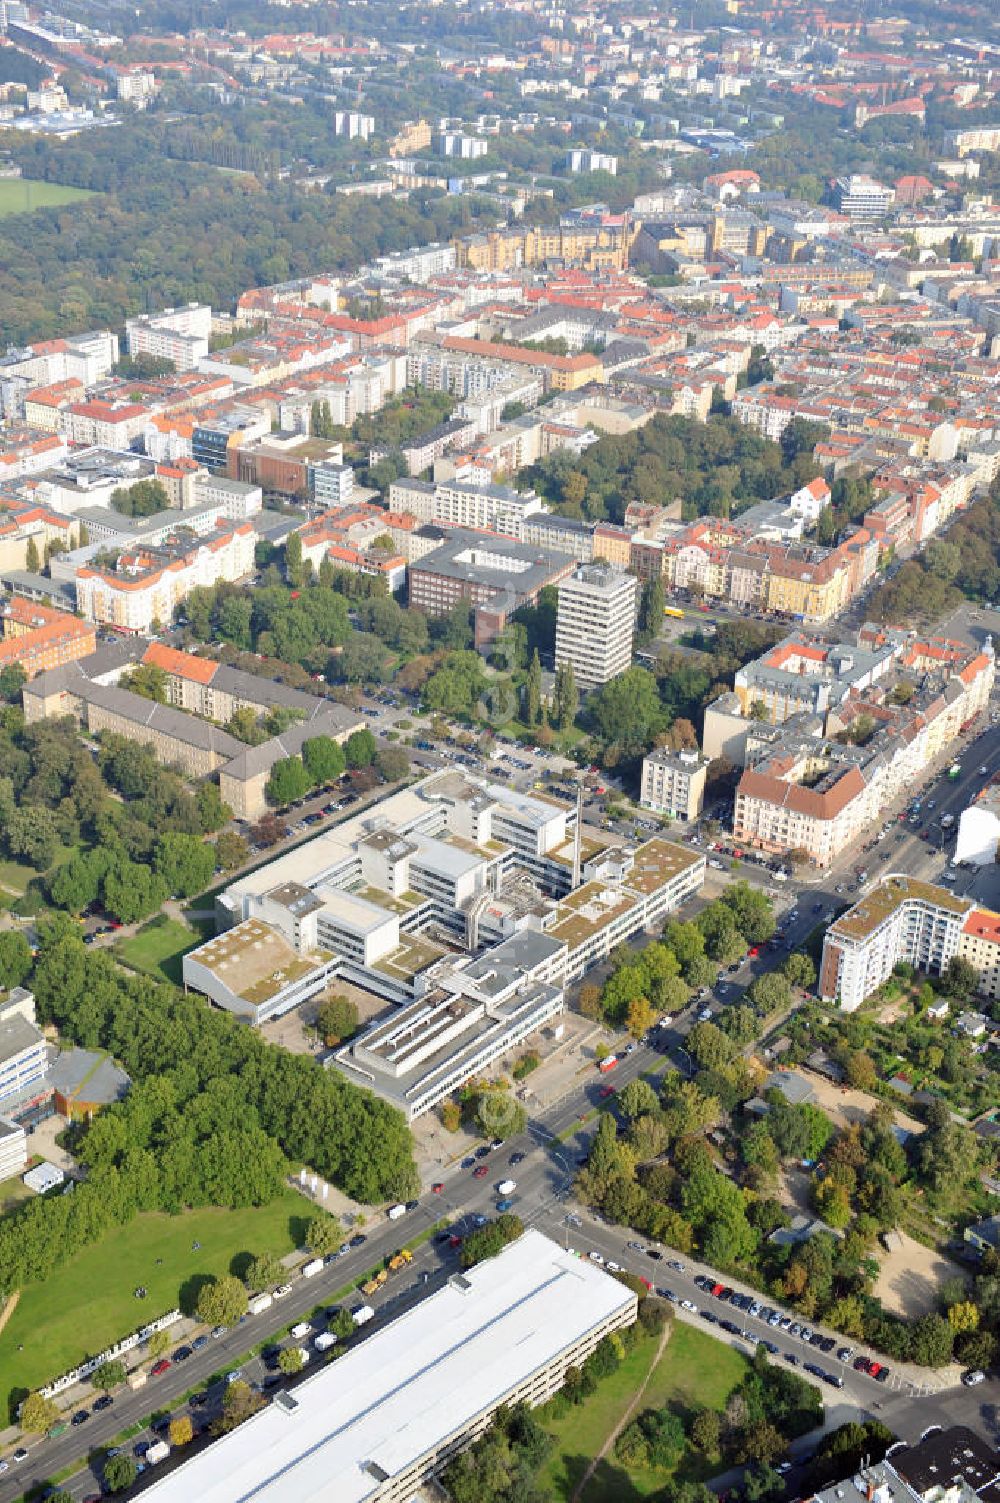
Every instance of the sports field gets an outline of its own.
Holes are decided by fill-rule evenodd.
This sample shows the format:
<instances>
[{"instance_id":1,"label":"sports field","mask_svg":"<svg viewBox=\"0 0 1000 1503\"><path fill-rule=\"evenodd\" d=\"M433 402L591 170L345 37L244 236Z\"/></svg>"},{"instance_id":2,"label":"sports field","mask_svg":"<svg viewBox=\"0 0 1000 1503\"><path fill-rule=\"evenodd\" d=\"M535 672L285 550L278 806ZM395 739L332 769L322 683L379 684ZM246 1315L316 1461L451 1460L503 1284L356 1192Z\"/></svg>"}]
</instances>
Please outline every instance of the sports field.
<instances>
[{"instance_id":1,"label":"sports field","mask_svg":"<svg viewBox=\"0 0 1000 1503\"><path fill-rule=\"evenodd\" d=\"M159 1213L144 1214L67 1261L42 1283L26 1287L0 1341L0 1428L5 1424L13 1391L32 1390L182 1301L186 1306L207 1276L228 1272L241 1254L267 1252L281 1257L302 1243L311 1203L290 1189L268 1206L235 1211L204 1209L173 1216ZM136 1286L144 1286L148 1293L140 1300L134 1296Z\"/></svg>"},{"instance_id":2,"label":"sports field","mask_svg":"<svg viewBox=\"0 0 1000 1503\"><path fill-rule=\"evenodd\" d=\"M39 180L19 178L15 179L0 179L0 217L28 212L45 207L60 206L94 196L90 191Z\"/></svg>"}]
</instances>

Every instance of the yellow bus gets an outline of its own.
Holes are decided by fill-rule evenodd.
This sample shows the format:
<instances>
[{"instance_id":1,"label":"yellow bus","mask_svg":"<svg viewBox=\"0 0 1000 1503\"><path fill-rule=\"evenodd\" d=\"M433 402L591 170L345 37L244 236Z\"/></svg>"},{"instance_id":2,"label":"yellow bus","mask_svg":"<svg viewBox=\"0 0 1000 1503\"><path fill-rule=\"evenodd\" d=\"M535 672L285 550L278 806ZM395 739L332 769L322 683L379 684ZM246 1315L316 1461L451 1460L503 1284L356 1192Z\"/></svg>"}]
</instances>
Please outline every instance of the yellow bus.
<instances>
[{"instance_id":1,"label":"yellow bus","mask_svg":"<svg viewBox=\"0 0 1000 1503\"><path fill-rule=\"evenodd\" d=\"M664 615L670 617L679 618L683 618L685 613L682 609L668 605L664 606Z\"/></svg>"}]
</instances>

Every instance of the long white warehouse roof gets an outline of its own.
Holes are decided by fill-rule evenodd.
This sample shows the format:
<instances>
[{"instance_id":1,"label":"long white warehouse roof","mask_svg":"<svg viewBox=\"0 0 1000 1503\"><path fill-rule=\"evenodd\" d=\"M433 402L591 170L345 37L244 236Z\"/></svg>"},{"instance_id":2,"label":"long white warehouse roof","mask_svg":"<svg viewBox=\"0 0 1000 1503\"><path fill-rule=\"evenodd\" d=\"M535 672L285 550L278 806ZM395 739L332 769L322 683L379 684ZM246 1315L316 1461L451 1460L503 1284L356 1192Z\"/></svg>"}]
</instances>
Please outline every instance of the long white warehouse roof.
<instances>
[{"instance_id":1,"label":"long white warehouse roof","mask_svg":"<svg viewBox=\"0 0 1000 1503\"><path fill-rule=\"evenodd\" d=\"M292 1390L293 1407L276 1402L143 1491L152 1503L363 1503L377 1492L384 1479L400 1473L499 1402L506 1393L633 1301L633 1293L620 1282L531 1229L499 1256L453 1278L443 1288Z\"/></svg>"}]
</instances>

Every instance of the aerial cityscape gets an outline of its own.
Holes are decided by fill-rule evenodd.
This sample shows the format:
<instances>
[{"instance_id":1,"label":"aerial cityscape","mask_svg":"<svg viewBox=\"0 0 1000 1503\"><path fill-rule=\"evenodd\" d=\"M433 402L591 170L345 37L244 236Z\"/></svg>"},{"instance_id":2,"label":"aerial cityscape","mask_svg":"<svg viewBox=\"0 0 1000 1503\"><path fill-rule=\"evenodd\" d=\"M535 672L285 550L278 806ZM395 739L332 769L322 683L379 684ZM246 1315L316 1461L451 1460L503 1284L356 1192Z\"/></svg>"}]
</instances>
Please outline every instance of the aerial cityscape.
<instances>
[{"instance_id":1,"label":"aerial cityscape","mask_svg":"<svg viewBox=\"0 0 1000 1503\"><path fill-rule=\"evenodd\" d=\"M1000 213L1000 9L987 0L703 0L703 4L299 0L0 0L0 1503L641 1503L1000 1503Z\"/></svg>"}]
</instances>

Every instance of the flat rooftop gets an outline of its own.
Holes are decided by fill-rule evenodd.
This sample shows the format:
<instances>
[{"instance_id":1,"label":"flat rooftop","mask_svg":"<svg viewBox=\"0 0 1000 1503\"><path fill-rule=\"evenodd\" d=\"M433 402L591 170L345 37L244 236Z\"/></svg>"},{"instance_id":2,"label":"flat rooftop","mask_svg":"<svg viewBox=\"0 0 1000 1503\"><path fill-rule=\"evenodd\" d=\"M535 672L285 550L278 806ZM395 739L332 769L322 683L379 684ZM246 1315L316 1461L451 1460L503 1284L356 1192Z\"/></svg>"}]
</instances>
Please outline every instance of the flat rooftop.
<instances>
[{"instance_id":1,"label":"flat rooftop","mask_svg":"<svg viewBox=\"0 0 1000 1503\"><path fill-rule=\"evenodd\" d=\"M609 849L609 842L584 831L581 835L581 866ZM563 844L547 853L550 859L569 868L573 865L576 841L574 832Z\"/></svg>"},{"instance_id":2,"label":"flat rooftop","mask_svg":"<svg viewBox=\"0 0 1000 1503\"><path fill-rule=\"evenodd\" d=\"M373 963L373 968L396 981L407 982L450 952L443 946L421 935L401 934L399 946Z\"/></svg>"},{"instance_id":3,"label":"flat rooftop","mask_svg":"<svg viewBox=\"0 0 1000 1503\"><path fill-rule=\"evenodd\" d=\"M558 906L556 921L546 930L550 936L565 941L571 951L621 915L636 906L635 898L619 889L595 881L586 883L567 896Z\"/></svg>"},{"instance_id":4,"label":"flat rooftop","mask_svg":"<svg viewBox=\"0 0 1000 1503\"><path fill-rule=\"evenodd\" d=\"M633 869L624 880L624 885L647 896L682 873L704 863L704 857L699 853L688 849L682 845L655 836L635 849Z\"/></svg>"},{"instance_id":5,"label":"flat rooftop","mask_svg":"<svg viewBox=\"0 0 1000 1503\"><path fill-rule=\"evenodd\" d=\"M899 875L888 877L833 923L828 932L835 937L841 935L850 939L864 939L874 933L882 923L906 902L919 901L936 906L958 916L967 914L973 906L969 900L958 897L945 888L921 881L908 876Z\"/></svg>"},{"instance_id":6,"label":"flat rooftop","mask_svg":"<svg viewBox=\"0 0 1000 1503\"><path fill-rule=\"evenodd\" d=\"M226 931L188 954L187 961L201 965L234 994L253 1006L261 1005L290 984L308 975L321 963L331 958L328 952L318 950L308 957L299 955L278 932L256 918L251 918Z\"/></svg>"},{"instance_id":7,"label":"flat rooftop","mask_svg":"<svg viewBox=\"0 0 1000 1503\"><path fill-rule=\"evenodd\" d=\"M157 1503L327 1503L362 1503L377 1496L383 1485L466 1428L519 1383L556 1359L568 1346L615 1317L627 1324L636 1297L622 1283L531 1229L498 1256L459 1276L331 1364L172 1472L155 1479L143 1495Z\"/></svg>"}]
</instances>

